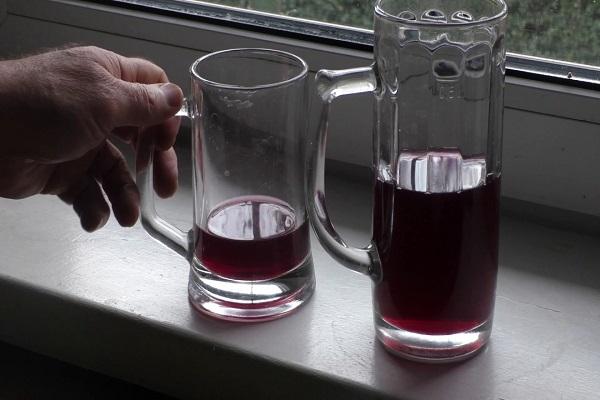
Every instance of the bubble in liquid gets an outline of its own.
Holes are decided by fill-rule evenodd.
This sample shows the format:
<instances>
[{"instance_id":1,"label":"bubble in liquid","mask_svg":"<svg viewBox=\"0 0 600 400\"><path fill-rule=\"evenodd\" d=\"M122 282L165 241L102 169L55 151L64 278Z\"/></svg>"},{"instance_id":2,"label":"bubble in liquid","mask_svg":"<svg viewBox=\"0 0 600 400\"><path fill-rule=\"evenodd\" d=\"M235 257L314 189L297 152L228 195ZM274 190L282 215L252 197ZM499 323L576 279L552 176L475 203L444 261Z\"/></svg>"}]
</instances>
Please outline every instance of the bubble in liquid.
<instances>
[{"instance_id":1,"label":"bubble in liquid","mask_svg":"<svg viewBox=\"0 0 600 400\"><path fill-rule=\"evenodd\" d=\"M451 17L451 20L461 22L469 22L473 21L473 17L469 12L465 11L455 11Z\"/></svg>"},{"instance_id":2,"label":"bubble in liquid","mask_svg":"<svg viewBox=\"0 0 600 400\"><path fill-rule=\"evenodd\" d=\"M445 14L441 11L436 9L431 9L424 12L421 17L422 20L427 21L444 23L446 22L446 18Z\"/></svg>"}]
</instances>

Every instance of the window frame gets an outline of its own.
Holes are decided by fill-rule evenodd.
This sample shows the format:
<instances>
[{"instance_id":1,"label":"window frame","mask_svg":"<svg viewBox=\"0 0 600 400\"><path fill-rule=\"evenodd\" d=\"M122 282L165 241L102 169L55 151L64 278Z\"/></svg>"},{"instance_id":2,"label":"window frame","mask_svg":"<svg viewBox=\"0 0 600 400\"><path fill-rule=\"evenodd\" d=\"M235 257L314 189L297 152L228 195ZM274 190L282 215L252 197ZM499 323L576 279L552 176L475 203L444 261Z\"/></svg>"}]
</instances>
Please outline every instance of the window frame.
<instances>
[{"instance_id":1,"label":"window frame","mask_svg":"<svg viewBox=\"0 0 600 400\"><path fill-rule=\"evenodd\" d=\"M141 11L102 2L78 0L0 0L0 32L11 40L0 40L0 55L8 57L63 45L70 41L107 47L127 55L148 57L166 70L171 80L179 84L187 91L189 87L188 67L198 57L209 52L234 47L269 47L295 53L309 63L311 75L321 68L342 69L369 65L373 59L373 52L348 47L228 26L150 11ZM589 168L593 160L600 159L600 91L509 75L506 80L504 146L504 171L503 196L522 201L574 212L600 219L600 188L588 183L600 181L600 170ZM365 167L371 166L372 95L345 97L336 102L331 115L327 154L329 159ZM309 114L309 122L314 125L317 116Z\"/></svg>"},{"instance_id":2,"label":"window frame","mask_svg":"<svg viewBox=\"0 0 600 400\"><path fill-rule=\"evenodd\" d=\"M286 33L225 19L192 14L181 10L182 0L152 0L161 3L180 7L173 10L148 6L150 0L29 0L25 2L17 0L0 0L0 23L9 14L148 41L183 48L208 52L231 47L272 47L287 50L297 54L308 62L313 73L322 68L341 69L368 65L373 59L371 45L357 44L329 38ZM562 75L546 65L546 60L534 57L516 56L508 54L507 87L505 98L505 107L580 121L600 123L600 115L597 111L600 94L600 76L597 82L589 84L580 80L575 73L571 79L564 78L564 72L576 67L586 70L588 74L597 72L593 68L571 63L553 63L563 70ZM207 41L201 44L193 38L193 32L201 29ZM370 31L325 24L336 29L358 30L371 35ZM211 9L224 6L207 5ZM530 69L527 63L537 66ZM189 6L193 0L185 0ZM531 71L536 68L542 72Z\"/></svg>"},{"instance_id":3,"label":"window frame","mask_svg":"<svg viewBox=\"0 0 600 400\"><path fill-rule=\"evenodd\" d=\"M192 0L87 0L96 3L108 5L118 5L132 10L153 11L164 15L175 16L263 33L274 34L291 38L329 44L361 51L372 51L374 36L371 30L336 24L291 17L252 10L247 10L208 2ZM510 76L600 91L600 67L509 52L507 56L506 74Z\"/></svg>"},{"instance_id":4,"label":"window frame","mask_svg":"<svg viewBox=\"0 0 600 400\"><path fill-rule=\"evenodd\" d=\"M372 61L372 45L356 43L332 37L311 35L272 29L237 21L251 14L261 18L294 20L295 25L298 19L248 11L202 2L207 11L200 14L196 0L29 0L25 2L17 0L0 0L0 24L11 14L129 37L189 49L200 50L208 52L229 47L255 46L259 43L296 52L310 64L312 73L322 68L340 69L366 65ZM505 107L587 122L600 123L600 115L597 111L597 103L600 98L600 69L567 62L555 62L548 66L548 60L529 56L517 56L509 53L507 64L507 84ZM361 33L363 39L372 34L369 30L317 23L339 31L344 30ZM190 40L190 32L201 29L207 36L208 45L199 46L198 41ZM226 19L210 14L217 8L239 13L238 17ZM585 77L577 72L569 79L564 76L576 68L586 73ZM594 75L599 75L596 82L584 81ZM313 29L315 22L303 21ZM153 29L156 24L161 29ZM184 10L182 4L187 6Z\"/></svg>"}]
</instances>

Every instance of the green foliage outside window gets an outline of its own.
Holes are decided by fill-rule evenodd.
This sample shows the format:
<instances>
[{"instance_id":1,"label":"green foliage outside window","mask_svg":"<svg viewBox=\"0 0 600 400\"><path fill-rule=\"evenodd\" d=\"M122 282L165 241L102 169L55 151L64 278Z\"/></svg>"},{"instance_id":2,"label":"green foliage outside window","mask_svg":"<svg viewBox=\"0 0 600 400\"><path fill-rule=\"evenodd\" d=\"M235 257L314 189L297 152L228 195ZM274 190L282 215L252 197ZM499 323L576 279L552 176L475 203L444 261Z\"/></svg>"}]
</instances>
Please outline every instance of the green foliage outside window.
<instances>
[{"instance_id":1,"label":"green foliage outside window","mask_svg":"<svg viewBox=\"0 0 600 400\"><path fill-rule=\"evenodd\" d=\"M507 42L508 50L512 52L600 66L600 0L507 0L509 8L509 24ZM297 17L365 28L372 28L373 0L208 0L215 3Z\"/></svg>"}]
</instances>

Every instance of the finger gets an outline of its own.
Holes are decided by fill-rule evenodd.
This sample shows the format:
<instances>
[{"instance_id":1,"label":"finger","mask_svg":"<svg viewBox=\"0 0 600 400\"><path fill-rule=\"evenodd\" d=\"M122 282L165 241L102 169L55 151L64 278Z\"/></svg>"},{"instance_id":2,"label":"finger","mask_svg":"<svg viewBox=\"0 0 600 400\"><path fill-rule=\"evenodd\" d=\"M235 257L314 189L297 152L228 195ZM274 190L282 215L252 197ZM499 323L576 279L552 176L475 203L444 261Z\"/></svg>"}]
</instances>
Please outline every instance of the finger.
<instances>
[{"instance_id":1,"label":"finger","mask_svg":"<svg viewBox=\"0 0 600 400\"><path fill-rule=\"evenodd\" d=\"M147 60L140 58L129 58L118 55L120 74L119 78L129 82L137 82L150 84L155 83L165 83L169 82L167 75L164 70L155 64Z\"/></svg>"},{"instance_id":2,"label":"finger","mask_svg":"<svg viewBox=\"0 0 600 400\"><path fill-rule=\"evenodd\" d=\"M135 139L139 132L140 128L132 126L124 126L113 129L112 134L114 135L126 143L133 143Z\"/></svg>"},{"instance_id":3,"label":"finger","mask_svg":"<svg viewBox=\"0 0 600 400\"><path fill-rule=\"evenodd\" d=\"M154 155L154 187L155 191L160 197L165 198L172 196L176 192L178 185L178 174L177 157L174 149L172 148L166 151L157 151Z\"/></svg>"},{"instance_id":4,"label":"finger","mask_svg":"<svg viewBox=\"0 0 600 400\"><path fill-rule=\"evenodd\" d=\"M177 85L170 83L147 84L126 82L117 80L114 85L117 92L114 105L110 110L111 114L110 117L114 127L129 126L135 126L139 127L156 125L161 123L174 116L181 107L183 100L183 92Z\"/></svg>"},{"instance_id":5,"label":"finger","mask_svg":"<svg viewBox=\"0 0 600 400\"><path fill-rule=\"evenodd\" d=\"M89 55L101 65L112 75L116 78L131 82L150 83L164 83L168 82L168 78L163 69L150 61L140 58L129 58L105 49L93 46L79 48L79 51Z\"/></svg>"},{"instance_id":6,"label":"finger","mask_svg":"<svg viewBox=\"0 0 600 400\"><path fill-rule=\"evenodd\" d=\"M75 200L79 195L82 192L86 189L89 184L87 175L84 175L80 180L71 184L67 189L61 188L63 189L62 193L58 194L58 197L64 202L69 205L73 205ZM55 194L49 191L44 194Z\"/></svg>"},{"instance_id":7,"label":"finger","mask_svg":"<svg viewBox=\"0 0 600 400\"><path fill-rule=\"evenodd\" d=\"M46 183L42 193L59 195L60 198L71 206L76 196L83 190L83 185L88 185L84 177L87 173L89 166L95 158L99 148L91 150L82 157L77 159L56 165L51 176Z\"/></svg>"},{"instance_id":8,"label":"finger","mask_svg":"<svg viewBox=\"0 0 600 400\"><path fill-rule=\"evenodd\" d=\"M140 196L136 185L132 178L124 158L120 151L111 142L106 142L106 144L98 154L90 169L90 174L101 183L104 190L110 202L114 215L121 226L133 226L136 222L139 216Z\"/></svg>"},{"instance_id":9,"label":"finger","mask_svg":"<svg viewBox=\"0 0 600 400\"><path fill-rule=\"evenodd\" d=\"M116 127L128 123L135 126L150 126L163 121L178 111L182 104L183 96L180 88L172 84L167 84L169 80L164 70L150 61L140 58L129 58L110 52L106 56L101 58L107 70L116 78L122 80L118 86L125 96L120 96L121 102L125 104L125 108L119 105L119 111L115 117ZM132 138L126 136L125 140Z\"/></svg>"},{"instance_id":10,"label":"finger","mask_svg":"<svg viewBox=\"0 0 600 400\"><path fill-rule=\"evenodd\" d=\"M139 130L138 136L144 136L146 141L150 142L150 139L146 136L152 136L152 142L156 149L165 151L174 146L179 131L180 123L180 117L172 117L163 123L158 125L147 127Z\"/></svg>"},{"instance_id":11,"label":"finger","mask_svg":"<svg viewBox=\"0 0 600 400\"><path fill-rule=\"evenodd\" d=\"M156 131L155 145L157 149L165 151L174 146L179 130L181 122L180 117L172 117L160 125L158 127Z\"/></svg>"},{"instance_id":12,"label":"finger","mask_svg":"<svg viewBox=\"0 0 600 400\"><path fill-rule=\"evenodd\" d=\"M93 178L86 176L78 185L82 189L73 200L73 208L79 217L82 228L88 232L92 232L104 226L108 220L110 215L110 210L106 201L98 184Z\"/></svg>"},{"instance_id":13,"label":"finger","mask_svg":"<svg viewBox=\"0 0 600 400\"><path fill-rule=\"evenodd\" d=\"M136 172L139 173L145 170L148 166L150 162L152 156L154 152L155 142L155 134L153 134L153 129L149 128L148 129L141 131L134 140L135 149L136 153Z\"/></svg>"}]
</instances>

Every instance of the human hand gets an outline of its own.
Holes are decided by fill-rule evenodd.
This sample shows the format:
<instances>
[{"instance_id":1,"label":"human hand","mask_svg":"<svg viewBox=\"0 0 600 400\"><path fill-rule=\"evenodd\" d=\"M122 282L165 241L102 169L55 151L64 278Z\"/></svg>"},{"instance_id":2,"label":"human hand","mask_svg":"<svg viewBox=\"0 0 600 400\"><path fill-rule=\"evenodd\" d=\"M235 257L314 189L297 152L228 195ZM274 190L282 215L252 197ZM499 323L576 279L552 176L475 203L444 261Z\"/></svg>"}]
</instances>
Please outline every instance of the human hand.
<instances>
[{"instance_id":1,"label":"human hand","mask_svg":"<svg viewBox=\"0 0 600 400\"><path fill-rule=\"evenodd\" d=\"M179 126L179 118L173 116L182 104L183 94L177 86L169 83L164 71L147 60L125 57L97 47L80 47L50 52L18 60L0 62L0 154L0 197L22 198L40 193L56 195L75 209L85 230L93 231L103 226L111 213L102 191L106 194L118 222L123 226L131 226L137 221L139 214L139 192L130 174L122 154L108 139L111 134L135 146L137 169L146 168L154 151L154 179L156 193L166 198L175 192L177 185L177 161L173 147Z\"/></svg>"}]
</instances>

